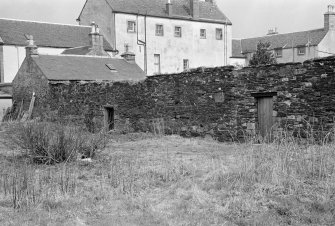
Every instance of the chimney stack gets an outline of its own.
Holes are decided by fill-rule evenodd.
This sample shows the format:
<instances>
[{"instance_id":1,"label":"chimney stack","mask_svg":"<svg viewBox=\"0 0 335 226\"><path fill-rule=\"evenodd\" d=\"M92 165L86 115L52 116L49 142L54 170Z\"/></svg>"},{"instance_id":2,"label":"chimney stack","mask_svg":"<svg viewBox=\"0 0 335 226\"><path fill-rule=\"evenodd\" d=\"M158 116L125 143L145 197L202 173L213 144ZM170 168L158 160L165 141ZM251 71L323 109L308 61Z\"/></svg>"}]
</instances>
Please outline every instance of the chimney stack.
<instances>
[{"instance_id":1,"label":"chimney stack","mask_svg":"<svg viewBox=\"0 0 335 226\"><path fill-rule=\"evenodd\" d=\"M127 44L125 44L125 53L124 53L120 56L125 59L128 63L134 64L136 63L135 60L135 55L134 53L129 51L129 45Z\"/></svg>"},{"instance_id":2,"label":"chimney stack","mask_svg":"<svg viewBox=\"0 0 335 226\"><path fill-rule=\"evenodd\" d=\"M267 34L268 36L273 35L277 35L278 34L277 27L271 29L269 29Z\"/></svg>"},{"instance_id":3,"label":"chimney stack","mask_svg":"<svg viewBox=\"0 0 335 226\"><path fill-rule=\"evenodd\" d=\"M168 0L167 4L166 5L166 11L168 16L172 16L173 12L171 0Z\"/></svg>"},{"instance_id":4,"label":"chimney stack","mask_svg":"<svg viewBox=\"0 0 335 226\"><path fill-rule=\"evenodd\" d=\"M200 15L200 7L199 0L190 0L190 6L191 14L194 20L195 19L199 19Z\"/></svg>"},{"instance_id":5,"label":"chimney stack","mask_svg":"<svg viewBox=\"0 0 335 226\"><path fill-rule=\"evenodd\" d=\"M335 6L333 5L328 5L328 10L324 15L324 29L328 31L329 30L333 30L334 32L335 28L335 11L334 13Z\"/></svg>"},{"instance_id":6,"label":"chimney stack","mask_svg":"<svg viewBox=\"0 0 335 226\"><path fill-rule=\"evenodd\" d=\"M103 37L100 33L100 29L99 29L98 25L96 25L94 21L91 24L91 33L89 34L90 38L90 44L92 49L91 50L90 55L104 56L109 55L104 51L103 42Z\"/></svg>"},{"instance_id":7,"label":"chimney stack","mask_svg":"<svg viewBox=\"0 0 335 226\"><path fill-rule=\"evenodd\" d=\"M31 35L26 35L26 36L28 39L28 44L25 48L26 50L26 54L27 58L29 56L38 55L38 48L35 44L33 38L33 36Z\"/></svg>"}]
</instances>

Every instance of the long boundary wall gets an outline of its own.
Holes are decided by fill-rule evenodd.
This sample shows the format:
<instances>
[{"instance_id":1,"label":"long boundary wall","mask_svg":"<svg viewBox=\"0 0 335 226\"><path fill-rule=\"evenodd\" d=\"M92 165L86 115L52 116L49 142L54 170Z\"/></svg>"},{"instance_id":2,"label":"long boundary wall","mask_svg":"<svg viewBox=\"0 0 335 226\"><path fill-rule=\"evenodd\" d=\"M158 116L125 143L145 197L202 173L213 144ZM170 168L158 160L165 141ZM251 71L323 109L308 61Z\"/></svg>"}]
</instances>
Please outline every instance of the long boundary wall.
<instances>
[{"instance_id":1,"label":"long boundary wall","mask_svg":"<svg viewBox=\"0 0 335 226\"><path fill-rule=\"evenodd\" d=\"M291 131L300 136L306 136L306 131L314 131L320 133L326 133L334 128L335 104L335 57L329 57L303 63L270 65L262 67L249 67L234 71L232 67L214 68L202 68L178 74L162 75L149 77L144 81L138 83L120 82L111 83L101 82L75 82L49 81L50 91L48 99L38 102L47 104L38 107L44 113L49 111L67 118L84 123L89 127L97 129L103 125L104 106L114 107L115 111L115 126L116 130L139 131L151 131L156 122L162 122L161 127L168 133L177 133L190 136L201 136L210 135L222 141L243 139L247 135L254 136L257 132L257 101L251 94L257 92L275 92L273 117L275 118L275 132L286 130ZM15 101L20 103L20 99Z\"/></svg>"}]
</instances>

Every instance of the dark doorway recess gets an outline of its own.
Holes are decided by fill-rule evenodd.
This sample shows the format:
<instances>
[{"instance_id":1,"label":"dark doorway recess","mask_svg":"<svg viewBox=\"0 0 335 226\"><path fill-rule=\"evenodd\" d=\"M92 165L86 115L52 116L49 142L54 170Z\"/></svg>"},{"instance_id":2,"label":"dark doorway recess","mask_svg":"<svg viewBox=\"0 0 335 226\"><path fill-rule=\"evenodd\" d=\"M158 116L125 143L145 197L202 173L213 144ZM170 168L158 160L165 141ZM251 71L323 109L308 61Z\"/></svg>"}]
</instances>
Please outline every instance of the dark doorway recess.
<instances>
[{"instance_id":1,"label":"dark doorway recess","mask_svg":"<svg viewBox=\"0 0 335 226\"><path fill-rule=\"evenodd\" d=\"M108 131L109 131L113 130L115 125L114 120L114 107L106 106L104 108L104 123L105 129L106 127Z\"/></svg>"},{"instance_id":2,"label":"dark doorway recess","mask_svg":"<svg viewBox=\"0 0 335 226\"><path fill-rule=\"evenodd\" d=\"M277 93L275 92L269 92L265 93L254 93L250 94L257 100L257 110L258 128L260 135L265 139L271 139L272 129L274 124L273 109L273 97L277 95Z\"/></svg>"}]
</instances>

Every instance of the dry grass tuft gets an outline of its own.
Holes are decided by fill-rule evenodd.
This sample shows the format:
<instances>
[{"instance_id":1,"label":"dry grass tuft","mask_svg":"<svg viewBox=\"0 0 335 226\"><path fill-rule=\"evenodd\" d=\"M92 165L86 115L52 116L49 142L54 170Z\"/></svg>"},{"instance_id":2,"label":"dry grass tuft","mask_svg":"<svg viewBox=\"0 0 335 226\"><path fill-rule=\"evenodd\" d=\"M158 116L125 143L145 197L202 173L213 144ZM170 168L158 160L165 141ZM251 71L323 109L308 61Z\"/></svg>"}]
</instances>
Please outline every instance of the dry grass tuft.
<instances>
[{"instance_id":1,"label":"dry grass tuft","mask_svg":"<svg viewBox=\"0 0 335 226\"><path fill-rule=\"evenodd\" d=\"M34 225L42 224L118 225L333 225L335 221L335 144L330 143L319 145L306 143L302 145L294 139L289 137L272 143L256 144L251 143L239 144L225 144L203 139L185 139L178 136L164 136L158 131L156 136L145 134L130 134L126 135L112 134L106 149L96 154L92 162L78 162L50 165L35 165L23 157L6 155L2 163L0 182L0 211L0 222L7 222L14 218L13 224L20 224L30 219ZM8 210L12 208L19 210L20 214Z\"/></svg>"}]
</instances>

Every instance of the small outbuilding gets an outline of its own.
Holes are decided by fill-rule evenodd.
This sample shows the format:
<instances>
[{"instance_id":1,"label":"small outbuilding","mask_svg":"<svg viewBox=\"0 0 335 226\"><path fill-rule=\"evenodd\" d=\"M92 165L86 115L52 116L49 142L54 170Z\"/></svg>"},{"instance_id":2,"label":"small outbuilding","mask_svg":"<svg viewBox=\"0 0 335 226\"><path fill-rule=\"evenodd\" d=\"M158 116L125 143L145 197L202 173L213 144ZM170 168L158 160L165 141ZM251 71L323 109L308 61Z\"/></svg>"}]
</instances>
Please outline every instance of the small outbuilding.
<instances>
[{"instance_id":1,"label":"small outbuilding","mask_svg":"<svg viewBox=\"0 0 335 226\"><path fill-rule=\"evenodd\" d=\"M90 54L74 55L69 50L66 54L56 55L42 55L38 54L38 49L32 39L26 49L26 57L13 81L13 108L11 113L13 118L18 119L25 117L60 117L66 120L66 116L71 115L71 121L80 121L89 126L89 129L94 130L96 124L108 126L112 130L115 125L115 120L118 116L116 109L120 102L125 103L124 99L117 97L116 93L121 93L122 98L132 84L140 82L146 78L145 74L134 61L135 56L131 53L123 54L124 58L112 58L107 54L103 54L102 42L99 33L91 33L92 45L87 52ZM134 106L130 103L126 109L130 109ZM96 55L91 54L95 52L100 53Z\"/></svg>"}]
</instances>

